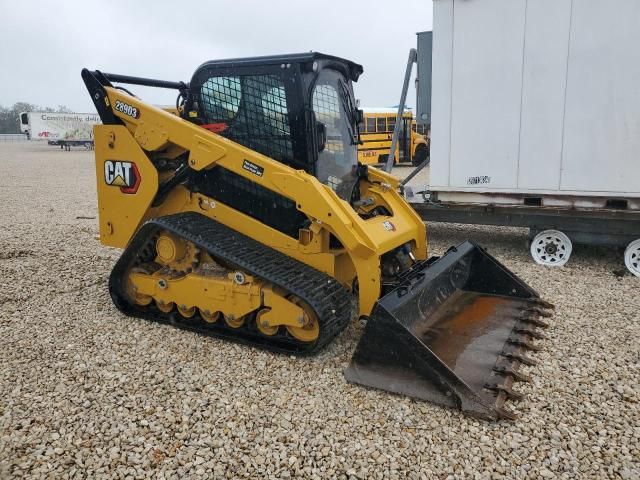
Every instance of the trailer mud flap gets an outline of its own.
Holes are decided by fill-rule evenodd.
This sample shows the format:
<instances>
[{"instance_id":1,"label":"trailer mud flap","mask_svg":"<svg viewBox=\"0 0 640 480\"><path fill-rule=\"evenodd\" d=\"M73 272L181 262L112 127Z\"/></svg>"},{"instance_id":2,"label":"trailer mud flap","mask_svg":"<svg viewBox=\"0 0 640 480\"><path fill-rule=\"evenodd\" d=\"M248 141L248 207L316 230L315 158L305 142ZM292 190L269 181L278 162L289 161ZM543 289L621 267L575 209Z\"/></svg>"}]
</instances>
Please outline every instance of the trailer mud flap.
<instances>
[{"instance_id":1,"label":"trailer mud flap","mask_svg":"<svg viewBox=\"0 0 640 480\"><path fill-rule=\"evenodd\" d=\"M536 361L526 356L527 350L537 350L534 340L543 337L539 330L548 326L541 318L550 316L552 305L540 299L537 293L480 247L468 241L449 251L440 259L415 265L395 288L377 302L345 375L348 381L405 395L460 409L468 414L486 419L515 418L515 414L505 406L505 400L519 400L521 395L512 389L514 382L529 380L520 370L521 365L533 365Z\"/></svg>"}]
</instances>

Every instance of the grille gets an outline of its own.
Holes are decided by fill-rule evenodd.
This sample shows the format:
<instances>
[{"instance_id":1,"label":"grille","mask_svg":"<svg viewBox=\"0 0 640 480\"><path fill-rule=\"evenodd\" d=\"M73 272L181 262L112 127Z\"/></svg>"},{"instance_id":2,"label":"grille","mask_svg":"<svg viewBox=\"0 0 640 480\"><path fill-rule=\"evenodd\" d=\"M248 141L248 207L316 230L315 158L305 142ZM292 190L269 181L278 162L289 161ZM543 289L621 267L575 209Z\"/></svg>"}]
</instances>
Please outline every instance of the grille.
<instances>
[{"instance_id":1,"label":"grille","mask_svg":"<svg viewBox=\"0 0 640 480\"><path fill-rule=\"evenodd\" d=\"M269 226L294 238L298 238L298 232L300 228L306 228L308 224L307 216L297 210L295 202L244 178L237 174L222 167L215 167L211 169L198 172L192 180L192 189L221 202L252 217Z\"/></svg>"}]
</instances>

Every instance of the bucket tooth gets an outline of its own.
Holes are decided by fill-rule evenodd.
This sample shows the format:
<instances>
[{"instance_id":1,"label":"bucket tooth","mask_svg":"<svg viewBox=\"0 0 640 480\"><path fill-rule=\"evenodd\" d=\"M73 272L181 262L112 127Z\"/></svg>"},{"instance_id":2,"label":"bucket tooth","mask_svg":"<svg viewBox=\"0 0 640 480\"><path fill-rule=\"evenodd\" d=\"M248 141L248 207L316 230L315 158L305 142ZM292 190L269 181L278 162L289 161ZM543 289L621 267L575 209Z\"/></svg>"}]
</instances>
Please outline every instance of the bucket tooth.
<instances>
[{"instance_id":1,"label":"bucket tooth","mask_svg":"<svg viewBox=\"0 0 640 480\"><path fill-rule=\"evenodd\" d=\"M529 357L525 355L513 352L503 352L501 355L506 358L512 360L516 360L521 363L528 366L534 366L538 365L538 361Z\"/></svg>"},{"instance_id":2,"label":"bucket tooth","mask_svg":"<svg viewBox=\"0 0 640 480\"><path fill-rule=\"evenodd\" d=\"M502 384L485 384L485 388L492 391L498 392L502 392L506 395L509 400L516 401L521 401L524 397L524 395L520 393L515 391L510 387L506 385Z\"/></svg>"},{"instance_id":3,"label":"bucket tooth","mask_svg":"<svg viewBox=\"0 0 640 480\"><path fill-rule=\"evenodd\" d=\"M549 328L549 324L546 322L533 315L524 315L518 318L519 321L532 324L538 327L546 329Z\"/></svg>"},{"instance_id":4,"label":"bucket tooth","mask_svg":"<svg viewBox=\"0 0 640 480\"><path fill-rule=\"evenodd\" d=\"M531 304L540 307L544 309L555 310L555 305L540 298L535 298L531 299Z\"/></svg>"},{"instance_id":5,"label":"bucket tooth","mask_svg":"<svg viewBox=\"0 0 640 480\"><path fill-rule=\"evenodd\" d=\"M497 366L492 370L502 375L507 375L512 376L515 381L525 382L528 383L532 383L531 377L523 373L518 371L517 369L503 366Z\"/></svg>"},{"instance_id":6,"label":"bucket tooth","mask_svg":"<svg viewBox=\"0 0 640 480\"><path fill-rule=\"evenodd\" d=\"M539 351L541 347L539 347L534 344L528 339L521 336L516 335L512 335L507 341L509 343L513 345L523 347L530 350L535 351Z\"/></svg>"},{"instance_id":7,"label":"bucket tooth","mask_svg":"<svg viewBox=\"0 0 640 480\"><path fill-rule=\"evenodd\" d=\"M508 400L508 395L504 392L494 392L492 393L496 394L496 398L495 402L494 409L499 419L505 419L513 421L517 419L518 415L510 409L505 406L505 405Z\"/></svg>"},{"instance_id":8,"label":"bucket tooth","mask_svg":"<svg viewBox=\"0 0 640 480\"><path fill-rule=\"evenodd\" d=\"M543 334L542 333L535 330L536 329L526 328L525 326L517 325L514 329L514 332L521 334L528 335L536 339L546 339L547 337Z\"/></svg>"},{"instance_id":9,"label":"bucket tooth","mask_svg":"<svg viewBox=\"0 0 640 480\"><path fill-rule=\"evenodd\" d=\"M553 317L553 313L547 309L539 308L541 307L534 307L536 306L532 307L523 308L523 313L527 313L535 315L538 315L547 318Z\"/></svg>"},{"instance_id":10,"label":"bucket tooth","mask_svg":"<svg viewBox=\"0 0 640 480\"><path fill-rule=\"evenodd\" d=\"M514 421L518 419L518 415L513 412L510 410L504 407L495 407L495 409L499 417L499 418Z\"/></svg>"}]
</instances>

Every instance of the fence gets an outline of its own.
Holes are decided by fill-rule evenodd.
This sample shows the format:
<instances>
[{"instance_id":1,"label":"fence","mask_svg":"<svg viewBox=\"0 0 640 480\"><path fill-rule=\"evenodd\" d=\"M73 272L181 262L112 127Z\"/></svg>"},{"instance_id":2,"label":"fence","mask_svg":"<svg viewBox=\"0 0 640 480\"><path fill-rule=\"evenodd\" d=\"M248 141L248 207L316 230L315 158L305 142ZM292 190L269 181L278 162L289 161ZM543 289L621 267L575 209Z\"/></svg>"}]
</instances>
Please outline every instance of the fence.
<instances>
[{"instance_id":1,"label":"fence","mask_svg":"<svg viewBox=\"0 0 640 480\"><path fill-rule=\"evenodd\" d=\"M0 134L0 143L13 142L24 142L28 141L27 135L23 134Z\"/></svg>"}]
</instances>

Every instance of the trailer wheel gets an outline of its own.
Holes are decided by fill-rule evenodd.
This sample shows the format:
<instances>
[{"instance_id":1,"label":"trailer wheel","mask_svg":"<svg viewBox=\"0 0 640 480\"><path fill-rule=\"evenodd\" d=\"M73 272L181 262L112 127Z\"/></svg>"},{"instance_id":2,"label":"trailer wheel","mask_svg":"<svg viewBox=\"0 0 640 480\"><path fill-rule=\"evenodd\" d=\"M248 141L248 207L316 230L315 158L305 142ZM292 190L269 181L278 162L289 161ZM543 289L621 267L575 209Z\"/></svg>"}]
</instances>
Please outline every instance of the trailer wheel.
<instances>
[{"instance_id":1,"label":"trailer wheel","mask_svg":"<svg viewBox=\"0 0 640 480\"><path fill-rule=\"evenodd\" d=\"M624 256L626 268L635 276L640 277L640 239L636 239L630 243L626 248Z\"/></svg>"},{"instance_id":2,"label":"trailer wheel","mask_svg":"<svg viewBox=\"0 0 640 480\"><path fill-rule=\"evenodd\" d=\"M544 230L536 235L531 242L530 252L534 260L538 264L548 266L561 266L567 263L572 253L572 243L568 236L561 231L553 230Z\"/></svg>"}]
</instances>

